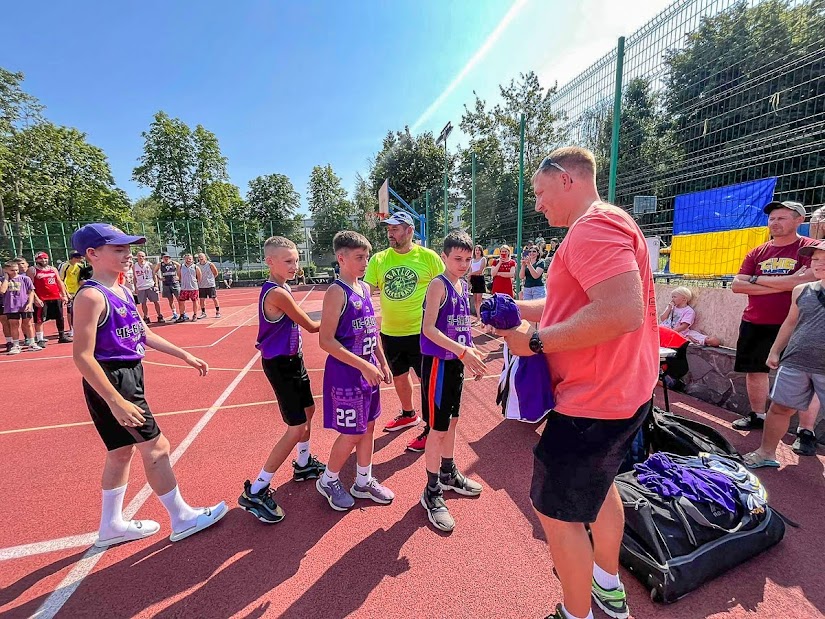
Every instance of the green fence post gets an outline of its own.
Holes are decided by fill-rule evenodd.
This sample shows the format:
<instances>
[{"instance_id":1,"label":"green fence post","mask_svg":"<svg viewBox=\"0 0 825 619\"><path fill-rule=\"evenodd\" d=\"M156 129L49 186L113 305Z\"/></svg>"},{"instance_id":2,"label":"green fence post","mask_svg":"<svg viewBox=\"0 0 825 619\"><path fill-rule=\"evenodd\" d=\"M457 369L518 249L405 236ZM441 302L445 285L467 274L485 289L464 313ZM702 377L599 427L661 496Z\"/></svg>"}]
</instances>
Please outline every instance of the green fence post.
<instances>
[{"instance_id":1,"label":"green fence post","mask_svg":"<svg viewBox=\"0 0 825 619\"><path fill-rule=\"evenodd\" d=\"M32 228L30 223L27 224L28 234L28 239L31 253L32 257L32 263L34 260L34 256L36 252L35 248L33 244L33 237Z\"/></svg>"},{"instance_id":2,"label":"green fence post","mask_svg":"<svg viewBox=\"0 0 825 619\"><path fill-rule=\"evenodd\" d=\"M54 257L50 241L50 237L48 229L48 222L43 222L44 229L45 243L46 247L46 251L49 255L52 261L56 257Z\"/></svg>"},{"instance_id":3,"label":"green fence post","mask_svg":"<svg viewBox=\"0 0 825 619\"><path fill-rule=\"evenodd\" d=\"M616 183L619 145L622 90L623 64L625 37L623 36L618 39L616 67L612 133L608 197L609 203L615 203L616 197Z\"/></svg>"},{"instance_id":4,"label":"green fence post","mask_svg":"<svg viewBox=\"0 0 825 619\"><path fill-rule=\"evenodd\" d=\"M520 141L519 164L518 203L517 234L517 241L516 252L518 256L515 289L516 295L518 295L521 289L521 280L518 276L519 263L522 257L523 220L524 198L524 152L525 130L525 116L522 112L520 119Z\"/></svg>"},{"instance_id":5,"label":"green fence post","mask_svg":"<svg viewBox=\"0 0 825 619\"><path fill-rule=\"evenodd\" d=\"M471 235L474 245L477 244L476 237L476 153L472 153L471 166Z\"/></svg>"},{"instance_id":6,"label":"green fence post","mask_svg":"<svg viewBox=\"0 0 825 619\"><path fill-rule=\"evenodd\" d=\"M432 240L431 235L432 223L430 217L430 207L429 192L428 188L425 192L425 207L426 229L427 238L426 241L426 247L430 248L432 247L431 242Z\"/></svg>"}]
</instances>

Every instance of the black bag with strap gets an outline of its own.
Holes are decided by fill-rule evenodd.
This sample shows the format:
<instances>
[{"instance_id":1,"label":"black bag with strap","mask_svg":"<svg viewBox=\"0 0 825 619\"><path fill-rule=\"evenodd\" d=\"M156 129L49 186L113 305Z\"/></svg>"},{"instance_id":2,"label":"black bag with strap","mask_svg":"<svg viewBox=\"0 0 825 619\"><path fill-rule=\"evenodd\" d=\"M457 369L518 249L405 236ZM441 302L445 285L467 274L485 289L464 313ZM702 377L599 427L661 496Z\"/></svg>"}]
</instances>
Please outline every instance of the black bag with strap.
<instances>
[{"instance_id":1,"label":"black bag with strap","mask_svg":"<svg viewBox=\"0 0 825 619\"><path fill-rule=\"evenodd\" d=\"M701 422L665 411L655 406L649 418L646 430L648 447L649 452L665 452L685 456L694 456L700 453L708 453L727 457L737 461L741 461L741 455L725 437L713 428Z\"/></svg>"},{"instance_id":2,"label":"black bag with strap","mask_svg":"<svg viewBox=\"0 0 825 619\"><path fill-rule=\"evenodd\" d=\"M778 543L784 536L785 524L781 517L762 501L750 502L747 492L740 492L741 500L737 502L736 514L714 505L690 500L683 496L677 498L665 497L639 483L636 472L632 471L617 476L615 481L624 506L625 525L619 561L651 591L651 599L663 603L672 603L707 582ZM732 469L741 466L729 459Z\"/></svg>"}]
</instances>

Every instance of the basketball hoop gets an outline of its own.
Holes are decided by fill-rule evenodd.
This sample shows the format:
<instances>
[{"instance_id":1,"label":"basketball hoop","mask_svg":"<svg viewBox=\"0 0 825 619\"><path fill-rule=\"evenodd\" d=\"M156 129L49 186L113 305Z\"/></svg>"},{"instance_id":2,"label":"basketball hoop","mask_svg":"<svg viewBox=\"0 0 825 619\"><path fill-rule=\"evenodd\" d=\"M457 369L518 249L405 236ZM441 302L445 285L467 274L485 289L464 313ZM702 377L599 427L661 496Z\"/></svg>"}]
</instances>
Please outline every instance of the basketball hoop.
<instances>
[{"instance_id":1,"label":"basketball hoop","mask_svg":"<svg viewBox=\"0 0 825 619\"><path fill-rule=\"evenodd\" d=\"M374 230L378 225L380 221L382 221L388 217L388 214L379 212L372 213L367 213L366 220L367 226L370 230Z\"/></svg>"}]
</instances>

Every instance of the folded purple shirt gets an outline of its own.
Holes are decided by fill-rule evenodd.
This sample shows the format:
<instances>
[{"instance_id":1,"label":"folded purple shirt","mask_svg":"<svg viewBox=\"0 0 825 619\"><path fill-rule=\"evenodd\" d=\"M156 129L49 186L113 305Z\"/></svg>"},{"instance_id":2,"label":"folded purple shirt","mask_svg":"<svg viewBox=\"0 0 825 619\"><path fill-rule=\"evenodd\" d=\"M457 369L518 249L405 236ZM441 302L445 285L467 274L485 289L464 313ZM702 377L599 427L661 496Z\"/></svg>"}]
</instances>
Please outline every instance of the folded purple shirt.
<instances>
[{"instance_id":1,"label":"folded purple shirt","mask_svg":"<svg viewBox=\"0 0 825 619\"><path fill-rule=\"evenodd\" d=\"M664 453L654 453L643 463L634 466L640 484L665 498L677 498L683 496L690 500L707 504L714 504L735 515L739 493L735 485L729 477L722 473L711 469L686 466L673 461Z\"/></svg>"},{"instance_id":2,"label":"folded purple shirt","mask_svg":"<svg viewBox=\"0 0 825 619\"><path fill-rule=\"evenodd\" d=\"M520 311L513 298L506 294L500 293L496 293L490 297L486 299L481 303L480 310L480 315L482 323L497 329L511 329L521 325L521 318Z\"/></svg>"}]
</instances>

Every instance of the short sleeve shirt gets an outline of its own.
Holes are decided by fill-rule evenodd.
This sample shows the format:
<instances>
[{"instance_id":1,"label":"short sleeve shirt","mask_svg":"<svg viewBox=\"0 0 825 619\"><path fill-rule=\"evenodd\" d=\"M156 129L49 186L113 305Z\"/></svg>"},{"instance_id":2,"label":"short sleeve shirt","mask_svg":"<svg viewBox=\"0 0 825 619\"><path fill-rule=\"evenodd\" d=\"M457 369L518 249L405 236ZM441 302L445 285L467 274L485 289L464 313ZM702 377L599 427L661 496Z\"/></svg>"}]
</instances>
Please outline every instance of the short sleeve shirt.
<instances>
[{"instance_id":1,"label":"short sleeve shirt","mask_svg":"<svg viewBox=\"0 0 825 619\"><path fill-rule=\"evenodd\" d=\"M810 266L810 258L800 258L798 254L799 248L814 244L814 240L807 237L799 237L796 242L789 245L778 247L770 241L751 250L746 256L738 274L751 276L756 275L791 275L797 272L804 266ZM778 291L774 294L748 296L748 304L741 318L747 322L763 325L782 325L789 312L792 300L792 291Z\"/></svg>"},{"instance_id":2,"label":"short sleeve shirt","mask_svg":"<svg viewBox=\"0 0 825 619\"><path fill-rule=\"evenodd\" d=\"M14 279L10 279L7 290L3 296L4 300L4 312L7 314L23 312L27 306L30 292L34 289L32 280L26 275L17 275Z\"/></svg>"},{"instance_id":3,"label":"short sleeve shirt","mask_svg":"<svg viewBox=\"0 0 825 619\"><path fill-rule=\"evenodd\" d=\"M638 272L642 283L641 296L645 310L642 325L634 331L594 346L547 354L557 411L568 416L601 419L626 419L632 417L641 405L651 399L659 371L659 340L654 287L647 245L641 230L632 218L622 210L607 204L596 203L572 225L549 266L546 285L554 294L548 296L540 324L542 328L567 320L590 302L587 292L590 288L613 277L630 272Z\"/></svg>"},{"instance_id":4,"label":"short sleeve shirt","mask_svg":"<svg viewBox=\"0 0 825 619\"><path fill-rule=\"evenodd\" d=\"M539 278L534 278L527 267L525 267L525 287L538 287L543 285L543 274L538 277ZM541 269L546 270L545 263L539 259L533 266L534 269Z\"/></svg>"},{"instance_id":5,"label":"short sleeve shirt","mask_svg":"<svg viewBox=\"0 0 825 619\"><path fill-rule=\"evenodd\" d=\"M439 255L429 249L413 244L409 252L401 254L390 248L372 256L368 264L364 279L365 282L380 289L381 316L381 333L390 336L399 336L420 335L423 316L423 306L429 282L444 271L444 265Z\"/></svg>"},{"instance_id":6,"label":"short sleeve shirt","mask_svg":"<svg viewBox=\"0 0 825 619\"><path fill-rule=\"evenodd\" d=\"M670 328L674 328L680 324L685 323L691 327L695 321L695 311L691 306L686 306L682 308L674 307L667 319L663 320L662 324Z\"/></svg>"},{"instance_id":7,"label":"short sleeve shirt","mask_svg":"<svg viewBox=\"0 0 825 619\"><path fill-rule=\"evenodd\" d=\"M66 262L61 267L60 272L68 293L72 295L76 294L80 287L79 278L81 267L80 263L73 264L70 262Z\"/></svg>"}]
</instances>

